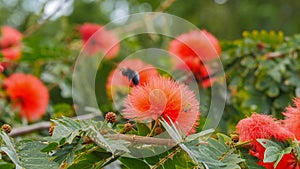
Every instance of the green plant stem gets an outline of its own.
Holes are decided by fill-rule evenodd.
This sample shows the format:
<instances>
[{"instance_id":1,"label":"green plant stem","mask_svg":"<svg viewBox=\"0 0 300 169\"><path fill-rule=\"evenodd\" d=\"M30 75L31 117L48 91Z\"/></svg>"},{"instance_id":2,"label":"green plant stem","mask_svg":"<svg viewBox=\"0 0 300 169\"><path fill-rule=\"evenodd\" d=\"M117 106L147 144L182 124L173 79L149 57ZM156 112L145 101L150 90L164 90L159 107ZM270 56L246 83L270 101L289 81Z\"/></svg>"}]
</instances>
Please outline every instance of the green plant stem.
<instances>
[{"instance_id":1,"label":"green plant stem","mask_svg":"<svg viewBox=\"0 0 300 169\"><path fill-rule=\"evenodd\" d=\"M154 124L150 132L147 136L153 136L153 134L157 125L158 125L159 121L159 119L156 119Z\"/></svg>"}]
</instances>

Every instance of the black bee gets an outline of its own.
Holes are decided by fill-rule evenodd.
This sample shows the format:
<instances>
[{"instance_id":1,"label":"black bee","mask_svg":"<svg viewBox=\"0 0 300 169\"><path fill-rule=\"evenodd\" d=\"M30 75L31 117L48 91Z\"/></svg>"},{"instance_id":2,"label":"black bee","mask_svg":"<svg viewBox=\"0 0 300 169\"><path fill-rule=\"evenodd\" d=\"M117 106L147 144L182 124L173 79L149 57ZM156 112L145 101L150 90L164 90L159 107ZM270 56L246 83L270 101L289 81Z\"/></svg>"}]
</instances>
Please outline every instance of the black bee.
<instances>
[{"instance_id":1,"label":"black bee","mask_svg":"<svg viewBox=\"0 0 300 169\"><path fill-rule=\"evenodd\" d=\"M122 75L127 77L130 82L131 80L134 85L138 85L140 82L140 77L138 73L138 72L135 71L129 68L125 69L126 68L122 68L121 71L122 71Z\"/></svg>"}]
</instances>

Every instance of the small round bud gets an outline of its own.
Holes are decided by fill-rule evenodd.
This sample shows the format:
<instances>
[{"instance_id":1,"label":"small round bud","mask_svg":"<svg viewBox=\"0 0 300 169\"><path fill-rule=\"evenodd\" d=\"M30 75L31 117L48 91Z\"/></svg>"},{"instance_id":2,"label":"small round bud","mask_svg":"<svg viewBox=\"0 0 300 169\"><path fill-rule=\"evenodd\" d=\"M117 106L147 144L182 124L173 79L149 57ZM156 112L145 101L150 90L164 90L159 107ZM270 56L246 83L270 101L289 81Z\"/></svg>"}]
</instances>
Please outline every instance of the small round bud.
<instances>
[{"instance_id":1,"label":"small round bud","mask_svg":"<svg viewBox=\"0 0 300 169\"><path fill-rule=\"evenodd\" d=\"M239 141L239 135L234 133L235 134L232 134L230 135L233 142L235 142L235 143Z\"/></svg>"},{"instance_id":2,"label":"small round bud","mask_svg":"<svg viewBox=\"0 0 300 169\"><path fill-rule=\"evenodd\" d=\"M124 126L124 132L127 132L132 130L132 124L128 123L127 122Z\"/></svg>"},{"instance_id":3,"label":"small round bud","mask_svg":"<svg viewBox=\"0 0 300 169\"><path fill-rule=\"evenodd\" d=\"M3 124L1 128L2 128L2 130L8 134L10 133L12 129L10 125L6 124Z\"/></svg>"},{"instance_id":4,"label":"small round bud","mask_svg":"<svg viewBox=\"0 0 300 169\"><path fill-rule=\"evenodd\" d=\"M265 48L265 44L261 42L260 41L257 45L257 48L261 50L263 50Z\"/></svg>"},{"instance_id":5,"label":"small round bud","mask_svg":"<svg viewBox=\"0 0 300 169\"><path fill-rule=\"evenodd\" d=\"M55 128L56 127L52 125L51 127L50 125L49 131L49 135L52 136Z\"/></svg>"},{"instance_id":6,"label":"small round bud","mask_svg":"<svg viewBox=\"0 0 300 169\"><path fill-rule=\"evenodd\" d=\"M89 144L93 143L93 141L90 137L84 136L83 139L83 143L85 144Z\"/></svg>"},{"instance_id":7,"label":"small round bud","mask_svg":"<svg viewBox=\"0 0 300 169\"><path fill-rule=\"evenodd\" d=\"M161 134L163 130L162 129L161 127L156 127L154 133L155 131L155 135L157 135Z\"/></svg>"},{"instance_id":8,"label":"small round bud","mask_svg":"<svg viewBox=\"0 0 300 169\"><path fill-rule=\"evenodd\" d=\"M105 117L105 120L110 123L115 123L117 121L117 117L115 113L113 112L108 112Z\"/></svg>"}]
</instances>

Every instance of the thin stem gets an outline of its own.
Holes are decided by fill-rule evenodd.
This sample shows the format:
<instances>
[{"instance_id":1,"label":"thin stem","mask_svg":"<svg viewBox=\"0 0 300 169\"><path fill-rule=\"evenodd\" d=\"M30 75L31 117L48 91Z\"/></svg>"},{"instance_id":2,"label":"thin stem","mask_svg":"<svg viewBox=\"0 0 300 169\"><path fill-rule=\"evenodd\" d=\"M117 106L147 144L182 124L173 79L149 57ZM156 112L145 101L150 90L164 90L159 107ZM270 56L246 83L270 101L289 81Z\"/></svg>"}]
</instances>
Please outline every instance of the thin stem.
<instances>
[{"instance_id":1,"label":"thin stem","mask_svg":"<svg viewBox=\"0 0 300 169\"><path fill-rule=\"evenodd\" d=\"M169 147L173 147L177 145L177 144L174 140L170 139L157 138L153 137L149 137L133 135L125 134L109 134L104 136L110 139L117 140L123 140L128 141L132 143L144 144L157 145L163 145Z\"/></svg>"},{"instance_id":2,"label":"thin stem","mask_svg":"<svg viewBox=\"0 0 300 169\"><path fill-rule=\"evenodd\" d=\"M51 127L51 122L49 121L42 121L44 122L39 122L31 125L21 126L22 127L13 128L11 133L8 135L11 137L15 137L23 135L37 131L42 130L49 129L50 125ZM91 119L102 115L98 112L96 113L92 113L79 116L74 117L71 119L76 119L80 120Z\"/></svg>"},{"instance_id":3,"label":"thin stem","mask_svg":"<svg viewBox=\"0 0 300 169\"><path fill-rule=\"evenodd\" d=\"M154 124L150 132L147 136L153 136L153 134L157 125L158 125L159 121L159 119L156 119Z\"/></svg>"}]
</instances>

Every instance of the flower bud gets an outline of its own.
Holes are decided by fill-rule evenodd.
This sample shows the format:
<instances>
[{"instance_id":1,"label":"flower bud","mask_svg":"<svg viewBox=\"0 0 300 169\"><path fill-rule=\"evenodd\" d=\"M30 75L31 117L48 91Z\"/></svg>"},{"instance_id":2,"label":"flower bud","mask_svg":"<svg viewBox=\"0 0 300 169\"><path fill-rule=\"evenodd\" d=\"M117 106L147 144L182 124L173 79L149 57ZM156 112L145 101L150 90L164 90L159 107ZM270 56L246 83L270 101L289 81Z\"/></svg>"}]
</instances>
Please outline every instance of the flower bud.
<instances>
[{"instance_id":1,"label":"flower bud","mask_svg":"<svg viewBox=\"0 0 300 169\"><path fill-rule=\"evenodd\" d=\"M127 132L132 130L132 124L128 123L127 122L124 126L124 132Z\"/></svg>"},{"instance_id":2,"label":"flower bud","mask_svg":"<svg viewBox=\"0 0 300 169\"><path fill-rule=\"evenodd\" d=\"M10 133L12 129L10 125L6 124L3 124L1 128L2 128L2 130L8 134Z\"/></svg>"},{"instance_id":3,"label":"flower bud","mask_svg":"<svg viewBox=\"0 0 300 169\"><path fill-rule=\"evenodd\" d=\"M115 113L113 112L108 112L105 117L105 120L110 123L115 123L117 121L117 117Z\"/></svg>"}]
</instances>

